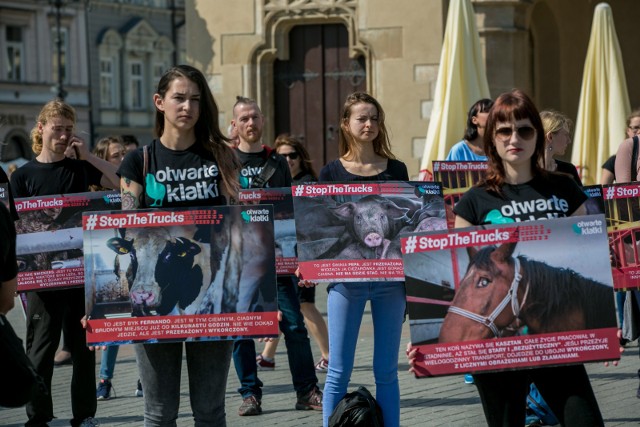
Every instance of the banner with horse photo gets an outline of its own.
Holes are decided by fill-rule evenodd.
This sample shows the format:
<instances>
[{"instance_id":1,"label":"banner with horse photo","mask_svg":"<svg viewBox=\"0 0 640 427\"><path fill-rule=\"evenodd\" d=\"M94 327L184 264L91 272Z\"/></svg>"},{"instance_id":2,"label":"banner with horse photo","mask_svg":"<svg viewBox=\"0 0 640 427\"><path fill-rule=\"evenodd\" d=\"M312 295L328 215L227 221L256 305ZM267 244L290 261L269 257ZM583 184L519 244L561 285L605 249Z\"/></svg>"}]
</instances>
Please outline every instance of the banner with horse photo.
<instances>
[{"instance_id":1,"label":"banner with horse photo","mask_svg":"<svg viewBox=\"0 0 640 427\"><path fill-rule=\"evenodd\" d=\"M130 343L233 339L240 337L257 337L278 336L273 210L271 205L255 206L224 206L184 209L157 209L87 213L83 217L86 286L85 293L87 320L87 344L102 345Z\"/></svg>"},{"instance_id":2,"label":"banner with horse photo","mask_svg":"<svg viewBox=\"0 0 640 427\"><path fill-rule=\"evenodd\" d=\"M609 252L604 216L600 214L556 219L458 229L447 234L434 232L403 235L401 239L404 262L411 342L418 351L416 367L417 376L429 376L503 370L620 359L611 272L609 266Z\"/></svg>"},{"instance_id":3,"label":"banner with horse photo","mask_svg":"<svg viewBox=\"0 0 640 427\"><path fill-rule=\"evenodd\" d=\"M453 213L453 207L466 191L476 184L482 179L487 168L487 162L479 161L432 161L433 175L433 180L442 183L443 192L447 216L447 224L450 229L454 228L455 215Z\"/></svg>"},{"instance_id":4,"label":"banner with horse photo","mask_svg":"<svg viewBox=\"0 0 640 427\"><path fill-rule=\"evenodd\" d=\"M283 188L268 188L246 189L240 190L239 199L243 204L248 205L257 204L261 205L266 204L273 205L274 211L274 220L276 265L276 272L278 276L294 275L297 268L296 243L296 236L293 205L293 199L291 187L285 187Z\"/></svg>"},{"instance_id":5,"label":"banner with horse photo","mask_svg":"<svg viewBox=\"0 0 640 427\"><path fill-rule=\"evenodd\" d=\"M16 250L19 270L18 277L18 292L79 287L84 286L82 213L88 211L120 209L120 191L102 191L15 199L15 206L20 218L15 223L17 234Z\"/></svg>"},{"instance_id":6,"label":"banner with horse photo","mask_svg":"<svg viewBox=\"0 0 640 427\"><path fill-rule=\"evenodd\" d=\"M640 182L603 185L603 191L608 233L612 256L612 263L611 267L614 283L614 288L619 291L635 289L640 289Z\"/></svg>"},{"instance_id":7,"label":"banner with horse photo","mask_svg":"<svg viewBox=\"0 0 640 427\"><path fill-rule=\"evenodd\" d=\"M307 184L292 187L294 205L299 267L302 277L308 280L329 282L378 281L404 281L399 233L428 230L446 230L445 210L440 182L350 182L346 183Z\"/></svg>"}]
</instances>

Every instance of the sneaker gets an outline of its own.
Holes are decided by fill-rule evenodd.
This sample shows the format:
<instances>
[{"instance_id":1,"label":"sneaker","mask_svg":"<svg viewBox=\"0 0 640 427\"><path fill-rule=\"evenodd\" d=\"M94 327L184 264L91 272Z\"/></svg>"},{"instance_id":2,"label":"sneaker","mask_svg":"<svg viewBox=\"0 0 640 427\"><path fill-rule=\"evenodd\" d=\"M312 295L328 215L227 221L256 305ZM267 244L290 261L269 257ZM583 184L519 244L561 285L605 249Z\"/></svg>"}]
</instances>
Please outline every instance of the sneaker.
<instances>
[{"instance_id":1,"label":"sneaker","mask_svg":"<svg viewBox=\"0 0 640 427\"><path fill-rule=\"evenodd\" d=\"M295 407L296 410L322 410L322 402L323 396L322 391L319 390L317 386L314 386L308 393L302 396L298 397Z\"/></svg>"},{"instance_id":2,"label":"sneaker","mask_svg":"<svg viewBox=\"0 0 640 427\"><path fill-rule=\"evenodd\" d=\"M325 372L325 374L328 370L328 360L323 357L316 363L315 367L315 371L318 372Z\"/></svg>"},{"instance_id":3,"label":"sneaker","mask_svg":"<svg viewBox=\"0 0 640 427\"><path fill-rule=\"evenodd\" d=\"M58 351L55 356L54 359L54 366L59 366L68 365L72 364L72 360L71 353L68 351L61 349L63 350Z\"/></svg>"},{"instance_id":4,"label":"sneaker","mask_svg":"<svg viewBox=\"0 0 640 427\"><path fill-rule=\"evenodd\" d=\"M99 400L108 400L111 398L111 394L112 384L110 380L106 379L101 379L96 390L96 399Z\"/></svg>"},{"instance_id":5,"label":"sneaker","mask_svg":"<svg viewBox=\"0 0 640 427\"><path fill-rule=\"evenodd\" d=\"M472 375L470 374L465 374L464 379L465 384L474 384L474 379Z\"/></svg>"},{"instance_id":6,"label":"sneaker","mask_svg":"<svg viewBox=\"0 0 640 427\"><path fill-rule=\"evenodd\" d=\"M143 392L142 385L140 379L138 379L136 389L134 393L134 396L139 397L143 397Z\"/></svg>"},{"instance_id":7,"label":"sneaker","mask_svg":"<svg viewBox=\"0 0 640 427\"><path fill-rule=\"evenodd\" d=\"M260 400L255 397L255 396L251 395L245 398L244 398L242 403L238 411L238 416L249 416L258 415L262 413L261 404Z\"/></svg>"},{"instance_id":8,"label":"sneaker","mask_svg":"<svg viewBox=\"0 0 640 427\"><path fill-rule=\"evenodd\" d=\"M270 359L270 360L260 354L256 356L256 362L258 370L259 371L271 371L275 369L275 359Z\"/></svg>"},{"instance_id":9,"label":"sneaker","mask_svg":"<svg viewBox=\"0 0 640 427\"><path fill-rule=\"evenodd\" d=\"M92 417L87 417L89 418L85 418L79 425L79 427L97 427L100 425L99 421Z\"/></svg>"}]
</instances>

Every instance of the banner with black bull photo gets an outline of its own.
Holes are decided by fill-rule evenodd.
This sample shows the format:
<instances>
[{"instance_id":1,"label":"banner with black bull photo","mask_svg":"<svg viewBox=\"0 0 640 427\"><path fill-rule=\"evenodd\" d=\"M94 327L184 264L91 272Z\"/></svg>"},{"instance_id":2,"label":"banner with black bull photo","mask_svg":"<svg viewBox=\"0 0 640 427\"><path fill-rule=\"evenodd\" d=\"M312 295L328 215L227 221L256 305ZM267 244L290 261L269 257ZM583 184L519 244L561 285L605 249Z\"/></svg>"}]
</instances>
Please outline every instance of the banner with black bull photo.
<instances>
[{"instance_id":1,"label":"banner with black bull photo","mask_svg":"<svg viewBox=\"0 0 640 427\"><path fill-rule=\"evenodd\" d=\"M163 342L193 340L277 336L278 331L273 212L272 205L254 206L222 206L202 208L124 211L86 213L83 217L86 285L85 289L86 311L88 320L87 343L104 345L143 342Z\"/></svg>"},{"instance_id":2,"label":"banner with black bull photo","mask_svg":"<svg viewBox=\"0 0 640 427\"><path fill-rule=\"evenodd\" d=\"M18 277L18 292L79 287L84 286L82 213L88 211L120 209L120 191L104 191L102 192L91 192L15 199L15 206L20 218L15 223L17 234L16 252L19 270Z\"/></svg>"},{"instance_id":3,"label":"banner with black bull photo","mask_svg":"<svg viewBox=\"0 0 640 427\"><path fill-rule=\"evenodd\" d=\"M257 204L261 205L266 204L273 205L274 211L275 252L276 270L277 275L294 275L297 268L296 243L296 236L291 186L281 188L273 188L241 189L239 195L239 200L246 205Z\"/></svg>"},{"instance_id":4,"label":"banner with black bull photo","mask_svg":"<svg viewBox=\"0 0 640 427\"><path fill-rule=\"evenodd\" d=\"M487 168L487 162L481 161L432 161L433 177L434 181L441 182L447 215L447 222L450 229L454 228L455 217L453 213L453 207L466 191L470 189L482 179Z\"/></svg>"},{"instance_id":5,"label":"banner with black bull photo","mask_svg":"<svg viewBox=\"0 0 640 427\"><path fill-rule=\"evenodd\" d=\"M602 360L616 360L620 358L605 220L603 214L556 219L458 229L447 234L434 232L403 235L401 239L404 262L411 342L418 350L416 367L417 377L503 370L536 366L570 364Z\"/></svg>"},{"instance_id":6,"label":"banner with black bull photo","mask_svg":"<svg viewBox=\"0 0 640 427\"><path fill-rule=\"evenodd\" d=\"M300 273L307 280L332 282L375 281L404 281L400 246L399 233L429 230L446 230L446 223L444 205L440 183L430 182L349 182L345 183L307 184L292 186Z\"/></svg>"},{"instance_id":7,"label":"banner with black bull photo","mask_svg":"<svg viewBox=\"0 0 640 427\"><path fill-rule=\"evenodd\" d=\"M640 182L633 182L607 185L603 186L603 192L610 247L613 255L611 268L614 282L614 288L619 291L635 289L640 289Z\"/></svg>"}]
</instances>

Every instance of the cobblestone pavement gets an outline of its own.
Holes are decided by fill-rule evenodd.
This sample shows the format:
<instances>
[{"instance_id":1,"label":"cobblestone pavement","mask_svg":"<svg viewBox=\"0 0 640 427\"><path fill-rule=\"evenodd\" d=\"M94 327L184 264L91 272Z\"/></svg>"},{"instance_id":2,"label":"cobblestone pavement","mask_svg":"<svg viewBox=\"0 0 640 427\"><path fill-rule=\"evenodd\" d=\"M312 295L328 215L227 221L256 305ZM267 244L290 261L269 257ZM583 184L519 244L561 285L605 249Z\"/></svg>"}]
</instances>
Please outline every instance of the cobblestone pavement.
<instances>
[{"instance_id":1,"label":"cobblestone pavement","mask_svg":"<svg viewBox=\"0 0 640 427\"><path fill-rule=\"evenodd\" d=\"M465 384L461 375L417 380L409 373L403 349L400 349L401 426L481 426L485 423L479 399L474 386ZM288 368L285 344L281 341L276 357L276 370L267 372L260 372L260 378L264 382L263 415L251 417L239 417L236 412L242 400L236 390L239 385L233 367L230 371L226 395L227 425L231 427L242 426L321 426L321 413L316 411L298 411L294 409L295 397ZM632 343L626 350L618 367L604 367L602 363L588 364L588 370L607 426L640 426L640 400L636 396L638 381L637 371L640 366L637 343ZM143 398L133 397L138 375L131 346L123 346L120 351L113 381L118 398L99 402L96 417L103 426L143 426ZM350 390L362 384L374 392L372 365L373 340L370 313L367 308L361 329ZM67 426L71 415L69 396L70 366L55 368L53 383L54 408L58 418L51 422L50 426ZM193 422L190 411L185 365L183 369L180 413L177 426L192 426ZM0 408L0 426L22 426L26 420L24 408L12 409ZM20 307L11 312L9 317L20 336L24 338L24 320ZM317 306L326 316L326 298L325 287L320 287L317 293ZM403 330L403 344L409 341L408 323ZM320 357L318 349L312 344L316 360ZM323 386L325 374L318 374L319 381ZM11 386L2 378L2 386Z\"/></svg>"}]
</instances>

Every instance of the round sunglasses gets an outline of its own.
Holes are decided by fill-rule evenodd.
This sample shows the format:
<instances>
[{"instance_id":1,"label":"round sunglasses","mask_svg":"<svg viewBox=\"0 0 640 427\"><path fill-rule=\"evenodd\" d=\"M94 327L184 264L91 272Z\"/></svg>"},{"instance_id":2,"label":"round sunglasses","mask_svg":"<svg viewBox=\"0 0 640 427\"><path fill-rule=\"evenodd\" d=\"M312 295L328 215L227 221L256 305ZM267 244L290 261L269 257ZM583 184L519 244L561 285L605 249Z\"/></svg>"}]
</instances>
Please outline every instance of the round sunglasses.
<instances>
[{"instance_id":1,"label":"round sunglasses","mask_svg":"<svg viewBox=\"0 0 640 427\"><path fill-rule=\"evenodd\" d=\"M291 153L281 154L281 155L286 158L290 158L291 160L295 160L299 158L299 153L295 152L289 152Z\"/></svg>"},{"instance_id":2,"label":"round sunglasses","mask_svg":"<svg viewBox=\"0 0 640 427\"><path fill-rule=\"evenodd\" d=\"M517 128L514 130L521 139L526 140L532 139L535 135L536 131L534 127L525 125ZM510 127L502 127L495 130L496 137L502 141L506 141L510 140L513 134L514 129Z\"/></svg>"}]
</instances>

